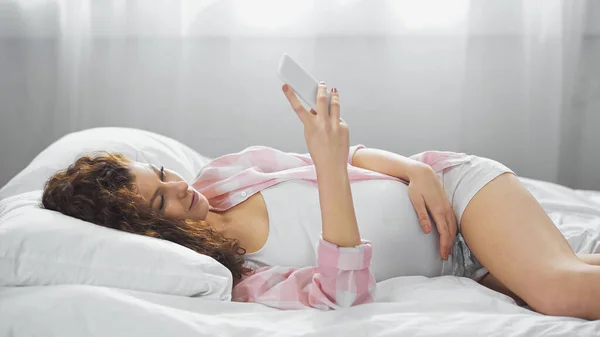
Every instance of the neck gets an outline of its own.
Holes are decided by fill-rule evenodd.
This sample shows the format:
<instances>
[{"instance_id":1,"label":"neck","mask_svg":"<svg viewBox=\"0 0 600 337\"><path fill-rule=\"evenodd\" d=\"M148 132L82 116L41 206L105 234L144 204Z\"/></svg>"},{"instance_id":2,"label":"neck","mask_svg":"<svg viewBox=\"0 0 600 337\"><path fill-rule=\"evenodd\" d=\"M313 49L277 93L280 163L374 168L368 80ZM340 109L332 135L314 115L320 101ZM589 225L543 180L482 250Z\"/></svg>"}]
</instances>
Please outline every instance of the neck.
<instances>
[{"instance_id":1,"label":"neck","mask_svg":"<svg viewBox=\"0 0 600 337\"><path fill-rule=\"evenodd\" d=\"M227 212L219 213L220 212L209 211L205 219L206 223L214 230L229 238L233 237L232 234L233 223L232 218Z\"/></svg>"}]
</instances>

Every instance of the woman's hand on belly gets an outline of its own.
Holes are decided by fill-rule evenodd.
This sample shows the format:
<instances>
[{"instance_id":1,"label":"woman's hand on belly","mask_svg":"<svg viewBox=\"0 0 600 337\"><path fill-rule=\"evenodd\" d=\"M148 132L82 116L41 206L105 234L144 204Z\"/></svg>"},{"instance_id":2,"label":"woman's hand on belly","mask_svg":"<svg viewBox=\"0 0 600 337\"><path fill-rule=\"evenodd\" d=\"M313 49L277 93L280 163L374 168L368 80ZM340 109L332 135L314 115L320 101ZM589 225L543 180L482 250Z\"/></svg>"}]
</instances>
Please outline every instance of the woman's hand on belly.
<instances>
[{"instance_id":1,"label":"woman's hand on belly","mask_svg":"<svg viewBox=\"0 0 600 337\"><path fill-rule=\"evenodd\" d=\"M352 161L352 165L399 178L409 182L409 196L418 216L421 227L424 233L430 233L432 227L429 214L434 218L440 235L440 255L445 261L451 252L457 231L457 221L449 200L440 181L431 167L424 163L384 150L363 148L355 152Z\"/></svg>"},{"instance_id":2,"label":"woman's hand on belly","mask_svg":"<svg viewBox=\"0 0 600 337\"><path fill-rule=\"evenodd\" d=\"M430 213L437 226L438 231L440 234L440 255L442 259L446 260L451 251L457 232L457 221L450 202L439 179L431 167L427 165L423 165L418 168L411 170L409 178L408 193L417 214L423 232L427 234L431 232L431 226Z\"/></svg>"}]
</instances>

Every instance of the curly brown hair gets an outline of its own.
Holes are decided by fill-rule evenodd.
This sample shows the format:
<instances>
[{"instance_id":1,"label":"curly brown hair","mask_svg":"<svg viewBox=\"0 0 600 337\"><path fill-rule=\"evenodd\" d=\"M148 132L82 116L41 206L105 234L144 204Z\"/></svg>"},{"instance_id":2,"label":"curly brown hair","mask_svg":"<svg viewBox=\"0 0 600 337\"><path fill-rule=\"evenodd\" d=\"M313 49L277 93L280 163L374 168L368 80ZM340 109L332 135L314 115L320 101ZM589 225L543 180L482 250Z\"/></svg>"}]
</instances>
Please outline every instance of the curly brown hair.
<instances>
[{"instance_id":1,"label":"curly brown hair","mask_svg":"<svg viewBox=\"0 0 600 337\"><path fill-rule=\"evenodd\" d=\"M204 221L193 221L166 217L139 202L140 198L135 191L135 177L127 165L132 161L121 153L95 152L78 159L65 170L58 172L49 179L45 186L42 199L42 207L98 225L123 231L171 241L205 255L211 256L230 270L235 280L241 279L242 275L250 274L251 270L243 266L245 249L240 246L238 240L227 238L215 231Z\"/></svg>"}]
</instances>

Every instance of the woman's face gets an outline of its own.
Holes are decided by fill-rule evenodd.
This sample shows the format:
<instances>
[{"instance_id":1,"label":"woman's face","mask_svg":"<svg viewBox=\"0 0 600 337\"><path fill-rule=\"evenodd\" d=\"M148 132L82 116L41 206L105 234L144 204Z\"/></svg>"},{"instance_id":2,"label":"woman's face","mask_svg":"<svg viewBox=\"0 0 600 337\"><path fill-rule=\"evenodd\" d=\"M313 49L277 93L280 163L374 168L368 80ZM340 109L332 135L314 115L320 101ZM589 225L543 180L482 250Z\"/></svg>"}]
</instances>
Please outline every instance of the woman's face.
<instances>
[{"instance_id":1,"label":"woman's face","mask_svg":"<svg viewBox=\"0 0 600 337\"><path fill-rule=\"evenodd\" d=\"M148 207L157 211L166 216L182 219L201 220L205 219L209 210L209 204L206 197L187 184L180 175L173 171L154 166L146 163L132 162L129 165L131 170L135 177L135 184L138 188L137 192Z\"/></svg>"}]
</instances>

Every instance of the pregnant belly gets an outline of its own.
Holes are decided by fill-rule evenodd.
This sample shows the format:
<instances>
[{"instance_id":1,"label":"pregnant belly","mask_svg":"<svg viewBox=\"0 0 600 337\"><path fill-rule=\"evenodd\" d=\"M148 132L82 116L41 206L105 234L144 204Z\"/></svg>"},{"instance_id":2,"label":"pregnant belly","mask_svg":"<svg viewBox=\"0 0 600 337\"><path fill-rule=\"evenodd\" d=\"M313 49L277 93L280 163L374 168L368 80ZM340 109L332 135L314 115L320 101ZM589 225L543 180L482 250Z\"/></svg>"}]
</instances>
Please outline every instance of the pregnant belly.
<instances>
[{"instance_id":1,"label":"pregnant belly","mask_svg":"<svg viewBox=\"0 0 600 337\"><path fill-rule=\"evenodd\" d=\"M360 232L362 238L373 243L372 269L378 281L400 276L418 276L435 277L446 273L442 271L449 269L439 255L439 234L435 228L428 234L423 233L419 224L418 219L408 195L408 187L401 182L389 180L370 180L355 182L351 185L356 214Z\"/></svg>"}]
</instances>

